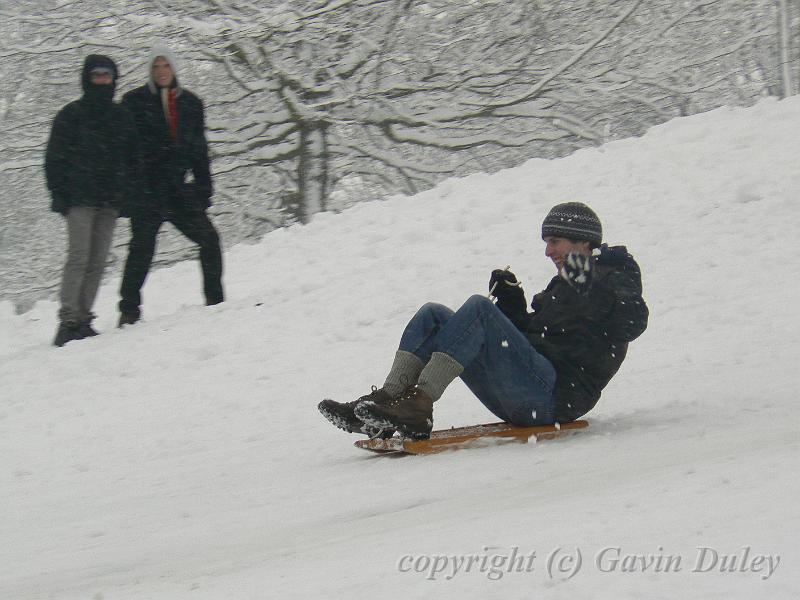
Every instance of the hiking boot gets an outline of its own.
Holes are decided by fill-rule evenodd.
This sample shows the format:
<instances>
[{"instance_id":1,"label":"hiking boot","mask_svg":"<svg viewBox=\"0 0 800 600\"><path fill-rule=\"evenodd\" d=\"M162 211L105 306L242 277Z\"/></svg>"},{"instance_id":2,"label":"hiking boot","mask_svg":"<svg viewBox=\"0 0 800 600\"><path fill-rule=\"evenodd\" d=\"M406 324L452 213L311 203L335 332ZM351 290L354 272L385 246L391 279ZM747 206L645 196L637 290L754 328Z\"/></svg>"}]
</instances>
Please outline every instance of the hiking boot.
<instances>
[{"instance_id":1,"label":"hiking boot","mask_svg":"<svg viewBox=\"0 0 800 600\"><path fill-rule=\"evenodd\" d=\"M126 325L132 325L140 320L140 313L125 312L121 312L118 323L118 328L121 328Z\"/></svg>"},{"instance_id":2,"label":"hiking boot","mask_svg":"<svg viewBox=\"0 0 800 600\"><path fill-rule=\"evenodd\" d=\"M363 396L352 402L342 403L327 399L319 403L318 408L321 414L335 426L349 433L361 433L370 437L391 438L396 430L392 428L377 428L366 425L355 415L354 409L360 402L371 399L375 400L383 398L391 399L390 395L382 389L373 387L369 395Z\"/></svg>"},{"instance_id":3,"label":"hiking boot","mask_svg":"<svg viewBox=\"0 0 800 600\"><path fill-rule=\"evenodd\" d=\"M354 408L354 415L368 426L375 428L393 428L398 430L403 436L415 439L428 439L432 430L433 420L433 400L415 386L410 386L400 397L387 399L383 397L374 399L366 398Z\"/></svg>"},{"instance_id":4,"label":"hiking boot","mask_svg":"<svg viewBox=\"0 0 800 600\"><path fill-rule=\"evenodd\" d=\"M58 347L62 347L69 341L84 339L80 332L80 326L78 323L71 321L67 321L60 324L55 337L53 344Z\"/></svg>"}]
</instances>

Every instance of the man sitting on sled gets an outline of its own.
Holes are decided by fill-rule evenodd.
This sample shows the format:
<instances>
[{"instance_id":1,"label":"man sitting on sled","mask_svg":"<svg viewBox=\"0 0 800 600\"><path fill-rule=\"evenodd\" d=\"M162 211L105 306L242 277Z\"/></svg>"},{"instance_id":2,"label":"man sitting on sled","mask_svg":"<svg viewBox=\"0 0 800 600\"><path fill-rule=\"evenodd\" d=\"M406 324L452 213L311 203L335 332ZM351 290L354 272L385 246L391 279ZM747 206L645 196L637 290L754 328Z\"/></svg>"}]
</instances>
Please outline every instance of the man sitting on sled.
<instances>
[{"instance_id":1,"label":"man sitting on sled","mask_svg":"<svg viewBox=\"0 0 800 600\"><path fill-rule=\"evenodd\" d=\"M434 302L423 305L406 326L389 373L382 387L349 403L322 400L318 408L328 420L344 431L386 436L398 431L402 436L418 439L429 438L433 423L433 404L455 378L459 376L480 401L497 417L516 426L548 425L576 420L594 407L603 389L625 360L628 344L646 329L649 311L642 297L641 270L624 246L609 247L602 244L602 226L595 212L582 203L571 202L553 206L541 226L546 256L555 263L558 273L543 291L534 296L529 314L524 294L514 274L507 270L496 270L491 273L490 289L497 301L476 294L455 311Z\"/></svg>"}]
</instances>

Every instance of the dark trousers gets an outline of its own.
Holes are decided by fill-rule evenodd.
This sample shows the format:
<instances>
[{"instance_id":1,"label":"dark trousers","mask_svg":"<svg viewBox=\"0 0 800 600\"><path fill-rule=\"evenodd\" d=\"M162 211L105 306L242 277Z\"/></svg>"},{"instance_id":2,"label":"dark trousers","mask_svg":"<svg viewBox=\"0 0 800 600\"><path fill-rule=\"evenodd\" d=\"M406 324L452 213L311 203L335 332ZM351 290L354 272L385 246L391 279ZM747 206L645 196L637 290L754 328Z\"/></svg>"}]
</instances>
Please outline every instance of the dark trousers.
<instances>
[{"instance_id":1,"label":"dark trousers","mask_svg":"<svg viewBox=\"0 0 800 600\"><path fill-rule=\"evenodd\" d=\"M224 298L221 280L222 274L222 257L218 233L209 219L204 210L183 210L171 212L165 217L157 212L146 213L131 217L131 238L120 291L121 298L119 308L121 312L140 315L141 290L150 268L155 250L158 231L165 221L169 221L185 236L199 246L205 298L208 305L221 303Z\"/></svg>"}]
</instances>

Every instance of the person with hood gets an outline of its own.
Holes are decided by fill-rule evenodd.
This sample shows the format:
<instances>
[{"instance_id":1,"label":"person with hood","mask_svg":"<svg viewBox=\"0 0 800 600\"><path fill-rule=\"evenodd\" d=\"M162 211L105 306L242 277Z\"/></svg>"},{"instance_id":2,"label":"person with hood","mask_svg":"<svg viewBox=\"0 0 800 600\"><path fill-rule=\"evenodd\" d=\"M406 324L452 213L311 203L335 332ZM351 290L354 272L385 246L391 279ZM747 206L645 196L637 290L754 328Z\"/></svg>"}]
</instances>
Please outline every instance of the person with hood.
<instances>
[{"instance_id":1,"label":"person with hood","mask_svg":"<svg viewBox=\"0 0 800 600\"><path fill-rule=\"evenodd\" d=\"M488 409L503 421L519 426L547 425L574 421L595 407L602 390L624 361L629 343L645 331L649 312L643 299L640 269L624 246L609 247L602 244L602 228L598 216L585 204L570 201L553 207L543 222L541 232L546 254L558 271L545 290L534 296L529 314L523 292L514 274L507 270L496 270L491 273L490 290L497 302L476 294L455 312L441 304L425 304L406 326L385 384L353 402L341 403L324 399L318 407L323 416L344 431L387 437L399 431L402 436L420 439L429 438L433 423L433 404L458 376Z\"/></svg>"},{"instance_id":2,"label":"person with hood","mask_svg":"<svg viewBox=\"0 0 800 600\"><path fill-rule=\"evenodd\" d=\"M61 346L70 341L98 335L91 325L94 316L92 310L110 246L117 216L128 208L132 191L138 184L137 143L132 118L128 111L113 101L118 75L117 66L111 58L101 55L88 55L84 61L81 73L82 97L68 104L58 112L53 122L45 154L45 170L46 182L52 198L51 209L66 217L68 248L60 288L59 327L53 344Z\"/></svg>"},{"instance_id":3,"label":"person with hood","mask_svg":"<svg viewBox=\"0 0 800 600\"><path fill-rule=\"evenodd\" d=\"M204 106L197 96L180 85L177 76L178 64L170 49L155 46L147 62L149 78L146 84L125 94L122 103L131 111L138 131L143 162L143 186L131 211L131 238L120 291L119 327L136 323L141 317L141 290L149 271L155 250L158 231L165 221L169 221L184 235L199 246L205 298L207 305L219 304L224 298L222 284L222 259L219 236L205 210L210 207L213 190L205 129Z\"/></svg>"}]
</instances>

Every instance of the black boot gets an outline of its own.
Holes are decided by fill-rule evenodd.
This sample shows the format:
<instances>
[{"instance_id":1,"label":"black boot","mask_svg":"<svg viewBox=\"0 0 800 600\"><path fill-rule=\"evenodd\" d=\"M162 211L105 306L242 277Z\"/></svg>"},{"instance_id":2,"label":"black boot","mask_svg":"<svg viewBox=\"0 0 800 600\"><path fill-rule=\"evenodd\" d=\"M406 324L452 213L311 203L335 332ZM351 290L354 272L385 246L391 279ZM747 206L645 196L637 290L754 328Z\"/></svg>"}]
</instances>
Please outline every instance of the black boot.
<instances>
[{"instance_id":1,"label":"black boot","mask_svg":"<svg viewBox=\"0 0 800 600\"><path fill-rule=\"evenodd\" d=\"M65 321L60 324L55 337L53 344L58 347L62 347L69 341L84 339L80 332L80 324L73 321Z\"/></svg>"},{"instance_id":2,"label":"black boot","mask_svg":"<svg viewBox=\"0 0 800 600\"><path fill-rule=\"evenodd\" d=\"M433 401L430 397L415 386L411 386L398 398L384 398L366 399L355 406L354 411L355 416L367 426L378 429L383 428L393 428L398 430L403 436L415 439L429 439L433 424Z\"/></svg>"},{"instance_id":3,"label":"black boot","mask_svg":"<svg viewBox=\"0 0 800 600\"><path fill-rule=\"evenodd\" d=\"M396 431L392 428L376 428L368 426L355 416L354 409L360 402L367 400L391 399L390 395L382 389L373 387L372 392L351 402L343 403L337 402L330 399L326 399L319 403L318 408L321 414L335 426L349 433L360 433L372 437L390 438Z\"/></svg>"},{"instance_id":4,"label":"black boot","mask_svg":"<svg viewBox=\"0 0 800 600\"><path fill-rule=\"evenodd\" d=\"M82 338L93 337L99 335L97 331L92 328L91 323L95 317L92 313L88 318L78 324L78 332Z\"/></svg>"},{"instance_id":5,"label":"black boot","mask_svg":"<svg viewBox=\"0 0 800 600\"><path fill-rule=\"evenodd\" d=\"M131 312L121 312L118 323L118 328L121 328L127 325L132 325L140 320L140 313L138 312L135 313Z\"/></svg>"}]
</instances>

